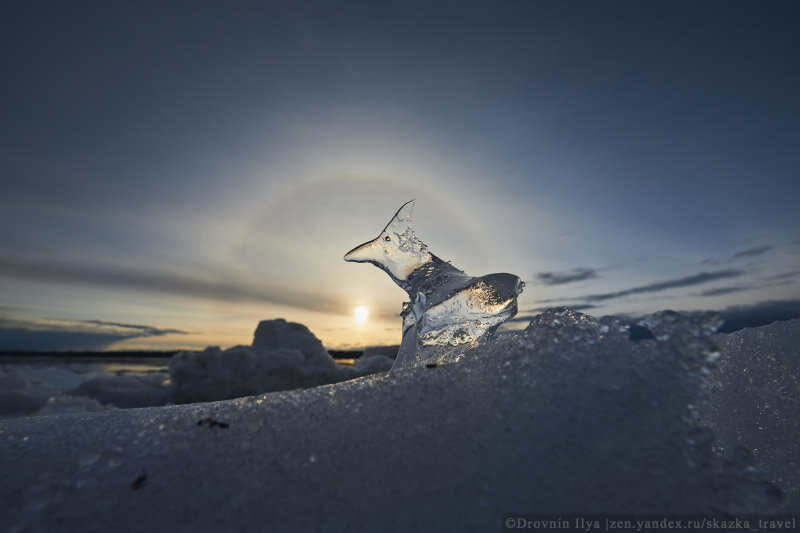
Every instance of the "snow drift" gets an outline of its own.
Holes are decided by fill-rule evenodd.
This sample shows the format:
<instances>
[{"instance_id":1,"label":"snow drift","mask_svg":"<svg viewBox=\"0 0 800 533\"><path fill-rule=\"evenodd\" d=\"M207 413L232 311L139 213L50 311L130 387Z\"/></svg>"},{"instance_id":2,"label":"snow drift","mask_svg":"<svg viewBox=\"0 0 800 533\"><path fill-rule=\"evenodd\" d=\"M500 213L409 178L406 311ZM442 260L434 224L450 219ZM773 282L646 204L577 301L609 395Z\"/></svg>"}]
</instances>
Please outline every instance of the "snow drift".
<instances>
[{"instance_id":1,"label":"snow drift","mask_svg":"<svg viewBox=\"0 0 800 533\"><path fill-rule=\"evenodd\" d=\"M646 324L655 339L632 342L627 326L611 318L599 320L560 308L538 316L524 332L505 335L468 353L462 363L405 369L330 385L220 402L0 421L1 529L5 531L106 531L110 523L119 531L159 530L192 531L247 530L393 531L426 530L488 531L502 529L502 517L517 513L751 513L798 512L797 502L786 500L773 475L758 472L744 453L725 459L713 453L714 434L698 421L698 411L711 413L704 399L710 362L717 353L703 326L671 312L653 316ZM741 341L751 357L763 357L752 331L744 330ZM742 422L720 410L715 425ZM787 323L785 335L798 335L799 323ZM773 449L787 451L789 444L778 439ZM779 413L791 425L796 411Z\"/></svg>"},{"instance_id":2,"label":"snow drift","mask_svg":"<svg viewBox=\"0 0 800 533\"><path fill-rule=\"evenodd\" d=\"M33 366L12 364L0 366L0 416L15 415L34 412L44 407L50 398L59 395L65 390L77 387L89 378L67 370L55 367L38 368Z\"/></svg>"},{"instance_id":3,"label":"snow drift","mask_svg":"<svg viewBox=\"0 0 800 533\"><path fill-rule=\"evenodd\" d=\"M238 346L225 350L215 347L210 347L199 353L191 352L179 352L170 360L169 369L172 386L172 400L177 403L220 400L276 391L310 387L338 382L389 369L393 362L392 358L379 354L358 358L352 367L339 366L315 336L304 325L277 319L261 321L258 326L251 346Z\"/></svg>"}]
</instances>

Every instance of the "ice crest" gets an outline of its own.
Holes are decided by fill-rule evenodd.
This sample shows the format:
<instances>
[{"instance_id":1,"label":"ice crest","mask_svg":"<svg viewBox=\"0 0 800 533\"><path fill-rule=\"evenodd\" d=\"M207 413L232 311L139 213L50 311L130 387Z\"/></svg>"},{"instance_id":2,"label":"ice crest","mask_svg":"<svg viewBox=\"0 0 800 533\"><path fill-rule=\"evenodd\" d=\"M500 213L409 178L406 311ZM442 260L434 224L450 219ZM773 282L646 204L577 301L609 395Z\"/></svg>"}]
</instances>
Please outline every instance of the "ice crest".
<instances>
[{"instance_id":1,"label":"ice crest","mask_svg":"<svg viewBox=\"0 0 800 533\"><path fill-rule=\"evenodd\" d=\"M426 245L415 235L412 224L413 199L402 206L378 236L374 239L358 246L343 256L346 261L371 263L385 271L393 281L407 292L410 299L402 308L403 329L402 342L392 370L430 363L445 363L458 361L468 349L489 338L502 323L517 313L517 298L525 284L516 275L505 273L497 273L479 277L472 277L431 253Z\"/></svg>"},{"instance_id":2,"label":"ice crest","mask_svg":"<svg viewBox=\"0 0 800 533\"><path fill-rule=\"evenodd\" d=\"M391 364L391 358L385 355L362 356L350 367L339 366L320 341L306 326L281 319L262 320L257 327L251 346L237 346L222 350L218 347L209 347L200 352L186 351L178 353L171 358L169 365L171 385L171 401L178 403L211 401L276 391L310 387L337 382L387 370Z\"/></svg>"},{"instance_id":3,"label":"ice crest","mask_svg":"<svg viewBox=\"0 0 800 533\"><path fill-rule=\"evenodd\" d=\"M581 342L585 344L594 344L606 338L613 337L623 338L627 334L628 326L624 324L615 317L604 317L599 320L565 307L558 307L550 309L543 313L534 317L524 331L527 337L532 340L548 343L558 343L568 339L571 342Z\"/></svg>"},{"instance_id":4,"label":"ice crest","mask_svg":"<svg viewBox=\"0 0 800 533\"><path fill-rule=\"evenodd\" d=\"M708 337L719 329L723 321L717 314L710 314L693 317L667 310L652 314L639 321L638 324L645 327L653 333L657 341L669 341L682 344L691 349L691 353L700 353L703 357L703 363L715 361L720 355L719 348Z\"/></svg>"}]
</instances>

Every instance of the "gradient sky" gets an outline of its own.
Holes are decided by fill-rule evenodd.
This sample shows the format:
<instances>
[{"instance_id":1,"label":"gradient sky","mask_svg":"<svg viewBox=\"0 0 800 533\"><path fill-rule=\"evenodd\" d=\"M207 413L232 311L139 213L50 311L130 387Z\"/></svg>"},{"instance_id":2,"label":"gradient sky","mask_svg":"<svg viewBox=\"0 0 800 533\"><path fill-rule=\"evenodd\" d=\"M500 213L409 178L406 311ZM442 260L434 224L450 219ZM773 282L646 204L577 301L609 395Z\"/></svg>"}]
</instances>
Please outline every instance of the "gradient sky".
<instances>
[{"instance_id":1,"label":"gradient sky","mask_svg":"<svg viewBox=\"0 0 800 533\"><path fill-rule=\"evenodd\" d=\"M437 255L474 275L507 270L526 280L519 316L553 305L568 305L595 315L791 305L800 294L800 2L721 1L606 2L505 0L480 2L5 2L0 28L0 348L169 348L248 344L259 319L281 317L306 324L330 349L399 342L402 291L373 266L343 262L348 249L377 235L401 203L416 197L415 232ZM369 307L369 320L361 327L352 318L358 305Z\"/></svg>"}]
</instances>

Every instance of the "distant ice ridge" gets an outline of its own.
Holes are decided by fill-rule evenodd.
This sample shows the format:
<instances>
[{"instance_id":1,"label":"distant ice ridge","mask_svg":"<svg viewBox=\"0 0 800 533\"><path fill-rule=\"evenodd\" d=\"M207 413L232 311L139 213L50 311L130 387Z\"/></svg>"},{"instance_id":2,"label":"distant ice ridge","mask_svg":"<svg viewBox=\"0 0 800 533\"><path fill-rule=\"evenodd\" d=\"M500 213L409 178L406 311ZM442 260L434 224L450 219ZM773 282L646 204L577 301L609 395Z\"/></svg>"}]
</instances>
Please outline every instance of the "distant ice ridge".
<instances>
[{"instance_id":1,"label":"distant ice ridge","mask_svg":"<svg viewBox=\"0 0 800 533\"><path fill-rule=\"evenodd\" d=\"M426 245L415 235L412 224L413 200L403 205L376 238L358 246L343 256L346 261L371 263L385 271L395 283L408 293L410 301L405 303L402 310L402 342L392 370L411 367L422 364L455 362L461 358L466 350L490 338L497 328L517 313L517 297L522 291L524 284L516 275L499 273L478 277L472 277L431 253Z\"/></svg>"},{"instance_id":2,"label":"distant ice ridge","mask_svg":"<svg viewBox=\"0 0 800 533\"><path fill-rule=\"evenodd\" d=\"M131 408L226 399L290 389L305 388L342 381L390 369L393 360L391 347L369 349L350 366L339 365L324 348L319 340L303 325L276 319L260 321L251 346L238 346L223 350L218 347L209 347L201 352L179 352L169 360L169 377L165 370L147 375L105 374L90 376L55 367L37 368L26 365L0 365L0 418L7 417L101 410L111 408Z\"/></svg>"},{"instance_id":3,"label":"distant ice ridge","mask_svg":"<svg viewBox=\"0 0 800 533\"><path fill-rule=\"evenodd\" d=\"M339 365L325 349L320 341L304 325L279 319L260 321L251 346L238 346L223 350L218 347L209 347L199 353L191 352L179 352L170 360L169 371L172 384L172 400L178 403L208 401L246 396L267 392L310 387L338 382L389 369L393 359L384 355L361 356L351 367Z\"/></svg>"}]
</instances>

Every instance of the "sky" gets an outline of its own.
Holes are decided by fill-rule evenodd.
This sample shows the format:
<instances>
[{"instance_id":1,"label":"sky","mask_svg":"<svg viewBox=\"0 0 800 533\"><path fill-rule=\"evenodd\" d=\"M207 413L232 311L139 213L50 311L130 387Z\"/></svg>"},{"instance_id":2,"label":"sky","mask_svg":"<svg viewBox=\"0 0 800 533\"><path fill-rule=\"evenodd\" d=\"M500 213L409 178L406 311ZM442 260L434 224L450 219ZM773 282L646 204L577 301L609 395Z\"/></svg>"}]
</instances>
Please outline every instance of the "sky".
<instances>
[{"instance_id":1,"label":"sky","mask_svg":"<svg viewBox=\"0 0 800 533\"><path fill-rule=\"evenodd\" d=\"M678 1L651 2L502 0L479 2L245 2L5 2L0 27L0 349L172 349L249 344L259 319L282 318L307 325L331 350L400 342L400 307L406 296L379 268L343 262L343 253L378 234L400 205L413 198L415 233L439 256L473 275L510 271L527 282L519 301L519 323L550 306L564 305L597 316L613 313L633 317L661 309L719 311L746 325L758 318L800 316L800 20L800 3L788 1ZM353 320L358 306L369 309L365 323Z\"/></svg>"}]
</instances>

